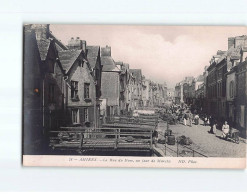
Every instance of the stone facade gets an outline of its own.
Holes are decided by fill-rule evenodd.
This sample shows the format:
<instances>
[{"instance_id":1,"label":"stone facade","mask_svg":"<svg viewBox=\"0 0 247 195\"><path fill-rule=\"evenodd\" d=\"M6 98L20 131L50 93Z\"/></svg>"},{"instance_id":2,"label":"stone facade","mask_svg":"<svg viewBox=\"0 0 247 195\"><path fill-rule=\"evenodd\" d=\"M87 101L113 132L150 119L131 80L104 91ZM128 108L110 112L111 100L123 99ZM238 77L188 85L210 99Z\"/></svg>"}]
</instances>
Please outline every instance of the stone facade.
<instances>
[{"instance_id":1,"label":"stone facade","mask_svg":"<svg viewBox=\"0 0 247 195\"><path fill-rule=\"evenodd\" d=\"M235 102L236 114L236 127L241 130L243 136L246 137L247 123L247 79L247 59L242 52L242 56L241 61L238 65L236 71L236 98ZM247 48L244 53L246 54L247 52Z\"/></svg>"}]
</instances>

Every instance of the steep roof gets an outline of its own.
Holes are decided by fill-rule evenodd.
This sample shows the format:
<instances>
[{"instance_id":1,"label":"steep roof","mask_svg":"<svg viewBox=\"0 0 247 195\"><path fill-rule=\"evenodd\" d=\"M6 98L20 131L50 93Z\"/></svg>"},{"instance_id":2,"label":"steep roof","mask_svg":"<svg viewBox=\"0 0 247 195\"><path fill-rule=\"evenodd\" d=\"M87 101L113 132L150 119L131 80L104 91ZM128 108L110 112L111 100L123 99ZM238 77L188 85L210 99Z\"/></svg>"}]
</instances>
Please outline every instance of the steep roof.
<instances>
[{"instance_id":1,"label":"steep roof","mask_svg":"<svg viewBox=\"0 0 247 195\"><path fill-rule=\"evenodd\" d=\"M115 63L112 57L110 56L101 56L101 63L103 66L102 70L103 72L106 71L111 71L115 69L116 67Z\"/></svg>"},{"instance_id":2,"label":"steep roof","mask_svg":"<svg viewBox=\"0 0 247 195\"><path fill-rule=\"evenodd\" d=\"M81 54L82 50L66 50L62 51L59 51L58 53L61 64L63 68L66 72L67 73L70 69L76 60L79 56Z\"/></svg>"},{"instance_id":3,"label":"steep roof","mask_svg":"<svg viewBox=\"0 0 247 195\"><path fill-rule=\"evenodd\" d=\"M94 68L96 64L99 53L99 52L100 47L98 46L88 46L86 47L87 51L87 58L92 69L93 68Z\"/></svg>"},{"instance_id":4,"label":"steep roof","mask_svg":"<svg viewBox=\"0 0 247 195\"><path fill-rule=\"evenodd\" d=\"M55 42L56 48L58 50L67 50L67 47L50 32L52 31L48 31L48 35L47 36L43 36L37 39L37 36L36 37L38 47L40 55L41 60L45 61L48 53L48 51L52 41ZM38 32L37 28L33 28L34 31L36 35L37 35ZM41 26L38 28L44 29L44 30L49 27ZM31 29L32 29L32 25L27 25L29 26L24 26Z\"/></svg>"},{"instance_id":5,"label":"steep roof","mask_svg":"<svg viewBox=\"0 0 247 195\"><path fill-rule=\"evenodd\" d=\"M138 82L142 81L142 74L141 69L129 69L130 73L132 73L136 80Z\"/></svg>"},{"instance_id":6,"label":"steep roof","mask_svg":"<svg viewBox=\"0 0 247 195\"><path fill-rule=\"evenodd\" d=\"M50 40L48 39L40 39L42 40L37 40L37 43L39 51L40 57L42 61L46 60L46 59L50 45Z\"/></svg>"}]
</instances>

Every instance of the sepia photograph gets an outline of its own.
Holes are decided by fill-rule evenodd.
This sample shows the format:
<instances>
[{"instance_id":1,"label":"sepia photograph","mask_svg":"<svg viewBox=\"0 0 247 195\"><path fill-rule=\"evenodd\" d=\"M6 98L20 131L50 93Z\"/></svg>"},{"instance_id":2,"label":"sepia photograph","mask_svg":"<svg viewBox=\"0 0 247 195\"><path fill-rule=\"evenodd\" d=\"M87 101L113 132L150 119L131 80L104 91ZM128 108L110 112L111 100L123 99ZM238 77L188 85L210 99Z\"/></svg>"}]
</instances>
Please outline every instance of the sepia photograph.
<instances>
[{"instance_id":1,"label":"sepia photograph","mask_svg":"<svg viewBox=\"0 0 247 195\"><path fill-rule=\"evenodd\" d=\"M212 26L112 25L23 24L23 64L22 153L24 166L37 166L136 167L201 168L246 168L247 92L247 28L243 26Z\"/></svg>"}]
</instances>

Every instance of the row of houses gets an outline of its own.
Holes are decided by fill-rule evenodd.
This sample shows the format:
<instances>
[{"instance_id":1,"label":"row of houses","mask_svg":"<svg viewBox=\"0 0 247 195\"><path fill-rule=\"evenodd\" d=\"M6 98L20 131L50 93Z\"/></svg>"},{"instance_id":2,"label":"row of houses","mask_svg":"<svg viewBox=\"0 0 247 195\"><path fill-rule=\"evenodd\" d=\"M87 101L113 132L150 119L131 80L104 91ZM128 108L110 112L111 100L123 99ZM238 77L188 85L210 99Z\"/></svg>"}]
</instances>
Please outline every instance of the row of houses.
<instances>
[{"instance_id":1,"label":"row of houses","mask_svg":"<svg viewBox=\"0 0 247 195\"><path fill-rule=\"evenodd\" d=\"M101 87L102 93L101 97L102 105L100 109L102 116L127 115L132 114L133 110L146 108L151 107L159 107L164 105L167 95L167 88L166 84L159 84L145 78L143 74L141 69L130 69L130 65L121 61L116 61L112 58L111 53L111 46L107 46L101 49L101 63L103 68L102 71L102 83Z\"/></svg>"},{"instance_id":2,"label":"row of houses","mask_svg":"<svg viewBox=\"0 0 247 195\"><path fill-rule=\"evenodd\" d=\"M177 103L185 102L193 105L203 112L213 116L222 122L226 119L230 124L230 125L237 128L242 131L243 134L246 134L247 124L247 79L246 81L247 75L246 69L247 61L247 35L232 37L228 38L228 47L227 51L218 50L216 54L210 60L209 66L205 66L204 73L197 78L192 78L193 81L183 81L177 84L175 88L176 93L175 98ZM193 94L186 94L186 82L194 89L188 90ZM181 88L183 88L183 94L181 89Z\"/></svg>"},{"instance_id":3,"label":"row of houses","mask_svg":"<svg viewBox=\"0 0 247 195\"><path fill-rule=\"evenodd\" d=\"M87 45L86 41L82 40L78 37L69 39L66 46L50 32L50 26L45 24L32 24L24 26L24 52L23 103L24 145L24 153L31 153L36 150L32 148L41 145L48 145L43 143L48 140L50 131L57 129L62 126L82 126L100 127L101 118L117 115L131 114L133 110L148 107L156 107L164 105L167 94L167 88L165 84L161 85L145 78L140 69L131 69L128 63L116 61L111 57L111 46L104 47Z\"/></svg>"}]
</instances>

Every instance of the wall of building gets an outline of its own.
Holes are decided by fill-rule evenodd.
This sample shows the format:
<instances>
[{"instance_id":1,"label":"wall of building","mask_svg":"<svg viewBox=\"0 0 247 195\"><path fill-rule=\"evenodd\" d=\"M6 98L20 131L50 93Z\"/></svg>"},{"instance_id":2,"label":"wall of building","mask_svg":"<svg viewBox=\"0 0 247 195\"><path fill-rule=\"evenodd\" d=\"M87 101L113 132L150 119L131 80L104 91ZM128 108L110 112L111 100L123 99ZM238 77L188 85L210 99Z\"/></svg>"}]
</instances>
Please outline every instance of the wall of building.
<instances>
[{"instance_id":1,"label":"wall of building","mask_svg":"<svg viewBox=\"0 0 247 195\"><path fill-rule=\"evenodd\" d=\"M119 93L120 95L119 88L119 73L117 72L102 72L102 94L101 98L103 99L107 99L108 106L119 106Z\"/></svg>"}]
</instances>

